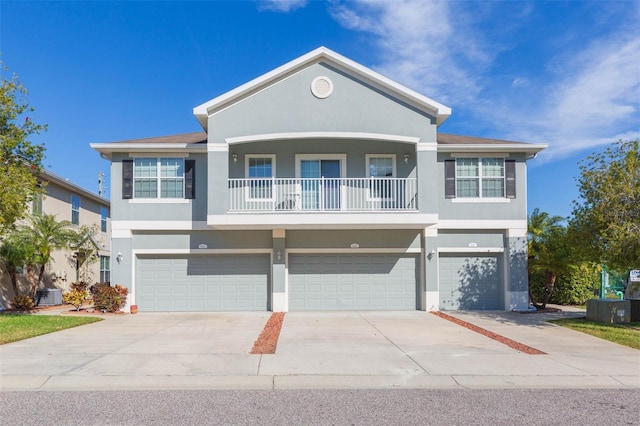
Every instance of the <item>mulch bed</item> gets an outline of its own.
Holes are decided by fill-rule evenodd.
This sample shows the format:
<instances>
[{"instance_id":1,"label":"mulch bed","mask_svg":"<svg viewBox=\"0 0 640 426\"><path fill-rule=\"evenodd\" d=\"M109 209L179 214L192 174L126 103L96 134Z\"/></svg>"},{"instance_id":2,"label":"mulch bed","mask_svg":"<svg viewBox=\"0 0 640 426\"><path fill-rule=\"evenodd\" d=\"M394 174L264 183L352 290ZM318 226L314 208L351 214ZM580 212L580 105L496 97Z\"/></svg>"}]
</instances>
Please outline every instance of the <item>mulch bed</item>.
<instances>
[{"instance_id":1,"label":"mulch bed","mask_svg":"<svg viewBox=\"0 0 640 426\"><path fill-rule=\"evenodd\" d=\"M278 340L285 314L284 312L275 312L270 317L258 338L255 342L250 354L275 354Z\"/></svg>"},{"instance_id":2,"label":"mulch bed","mask_svg":"<svg viewBox=\"0 0 640 426\"><path fill-rule=\"evenodd\" d=\"M535 355L546 354L546 353L521 343L515 341L482 328L438 311L436 311L431 313L433 314L447 320L476 332L499 342L525 354Z\"/></svg>"}]
</instances>

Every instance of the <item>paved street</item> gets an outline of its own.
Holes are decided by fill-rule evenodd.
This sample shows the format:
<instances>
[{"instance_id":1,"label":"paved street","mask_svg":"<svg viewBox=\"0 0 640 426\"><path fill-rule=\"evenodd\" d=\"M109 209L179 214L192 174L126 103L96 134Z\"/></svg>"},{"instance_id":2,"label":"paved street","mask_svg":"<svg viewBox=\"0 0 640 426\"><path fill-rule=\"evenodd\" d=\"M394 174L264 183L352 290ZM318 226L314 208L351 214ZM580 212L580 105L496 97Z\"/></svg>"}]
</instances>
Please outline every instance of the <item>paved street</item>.
<instances>
[{"instance_id":1,"label":"paved street","mask_svg":"<svg viewBox=\"0 0 640 426\"><path fill-rule=\"evenodd\" d=\"M364 389L387 388L450 389L640 389L640 352L544 322L550 318L583 315L579 312L562 312L555 314L522 314L510 312L452 312L454 316L545 352L541 355L527 355L480 334L426 312L299 312L286 314L276 353L272 355L250 355L250 350L271 313L143 314L110 317L102 322L0 346L0 377L2 390L84 390L305 389Z\"/></svg>"},{"instance_id":2,"label":"paved street","mask_svg":"<svg viewBox=\"0 0 640 426\"><path fill-rule=\"evenodd\" d=\"M459 389L437 390L393 389L359 390L297 390L245 391L129 391L81 392L0 392L0 417L14 425L147 425L212 425L223 424L246 425L490 425L496 426L516 424L578 426L601 425L636 425L640 414L640 391L627 389L589 390L467 390Z\"/></svg>"}]
</instances>

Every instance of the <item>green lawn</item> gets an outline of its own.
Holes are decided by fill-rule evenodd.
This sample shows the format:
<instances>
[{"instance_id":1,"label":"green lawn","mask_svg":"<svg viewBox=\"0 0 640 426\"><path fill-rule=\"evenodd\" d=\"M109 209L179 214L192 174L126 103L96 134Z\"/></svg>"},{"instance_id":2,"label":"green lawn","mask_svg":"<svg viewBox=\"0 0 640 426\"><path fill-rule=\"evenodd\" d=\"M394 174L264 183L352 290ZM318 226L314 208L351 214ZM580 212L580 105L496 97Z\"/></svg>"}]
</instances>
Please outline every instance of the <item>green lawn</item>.
<instances>
[{"instance_id":1,"label":"green lawn","mask_svg":"<svg viewBox=\"0 0 640 426\"><path fill-rule=\"evenodd\" d=\"M101 321L101 318L91 317L75 317L20 314L2 314L0 317L0 344L4 344L58 331L91 323Z\"/></svg>"},{"instance_id":2,"label":"green lawn","mask_svg":"<svg viewBox=\"0 0 640 426\"><path fill-rule=\"evenodd\" d=\"M584 318L578 318L574 319L563 319L550 321L550 322L609 341L640 350L640 322L636 322L627 324L607 324L588 321Z\"/></svg>"}]
</instances>

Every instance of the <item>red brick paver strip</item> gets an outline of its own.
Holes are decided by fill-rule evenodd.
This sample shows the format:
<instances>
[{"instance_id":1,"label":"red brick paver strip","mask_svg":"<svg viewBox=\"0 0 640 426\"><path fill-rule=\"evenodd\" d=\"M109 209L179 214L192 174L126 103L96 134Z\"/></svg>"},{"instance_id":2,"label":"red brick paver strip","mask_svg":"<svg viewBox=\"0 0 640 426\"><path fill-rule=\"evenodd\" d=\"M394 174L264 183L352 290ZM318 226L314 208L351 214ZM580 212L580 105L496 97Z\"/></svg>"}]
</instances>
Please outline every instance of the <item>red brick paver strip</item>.
<instances>
[{"instance_id":1,"label":"red brick paver strip","mask_svg":"<svg viewBox=\"0 0 640 426\"><path fill-rule=\"evenodd\" d=\"M285 314L284 312L274 312L270 317L258 338L255 342L250 354L274 354L276 350L278 340Z\"/></svg>"},{"instance_id":2,"label":"red brick paver strip","mask_svg":"<svg viewBox=\"0 0 640 426\"><path fill-rule=\"evenodd\" d=\"M469 329L506 345L516 350L526 354L534 355L547 354L539 350L513 340L497 334L462 320L435 310L432 314L433 314L447 320Z\"/></svg>"}]
</instances>

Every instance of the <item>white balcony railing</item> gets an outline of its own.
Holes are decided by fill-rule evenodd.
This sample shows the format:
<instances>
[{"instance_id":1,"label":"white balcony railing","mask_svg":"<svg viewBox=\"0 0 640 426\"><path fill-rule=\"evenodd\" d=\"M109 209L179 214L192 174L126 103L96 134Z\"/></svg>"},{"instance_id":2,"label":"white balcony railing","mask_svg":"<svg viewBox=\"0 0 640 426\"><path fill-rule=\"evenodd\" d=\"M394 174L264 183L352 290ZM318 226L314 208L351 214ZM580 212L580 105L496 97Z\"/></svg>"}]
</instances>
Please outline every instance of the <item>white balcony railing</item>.
<instances>
[{"instance_id":1,"label":"white balcony railing","mask_svg":"<svg viewBox=\"0 0 640 426\"><path fill-rule=\"evenodd\" d=\"M415 178L319 178L315 179L303 178L250 178L248 179L229 179L230 212L322 212L413 211L417 211L417 183Z\"/></svg>"}]
</instances>

